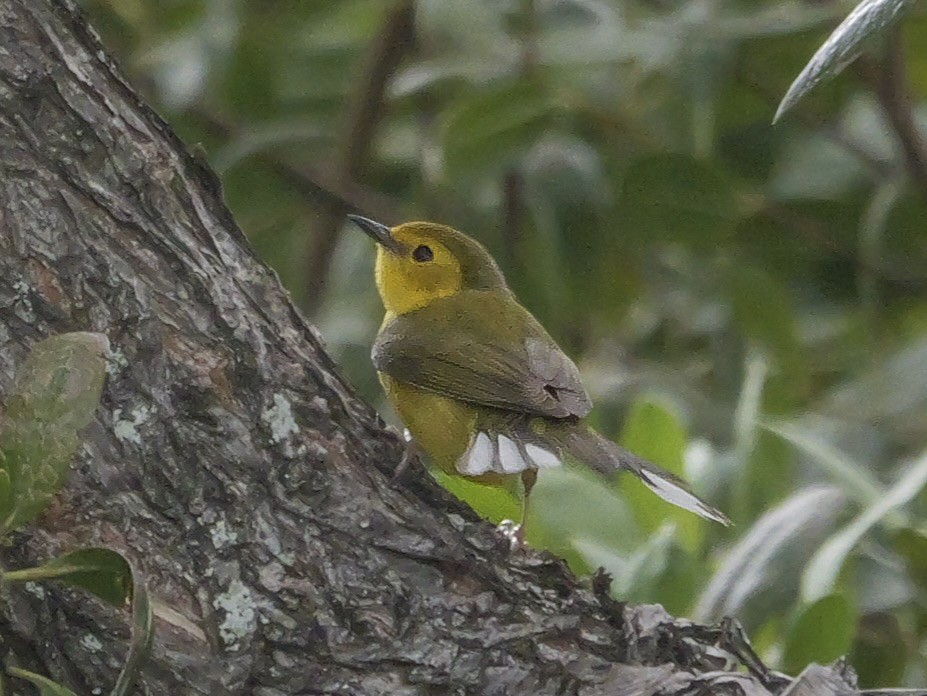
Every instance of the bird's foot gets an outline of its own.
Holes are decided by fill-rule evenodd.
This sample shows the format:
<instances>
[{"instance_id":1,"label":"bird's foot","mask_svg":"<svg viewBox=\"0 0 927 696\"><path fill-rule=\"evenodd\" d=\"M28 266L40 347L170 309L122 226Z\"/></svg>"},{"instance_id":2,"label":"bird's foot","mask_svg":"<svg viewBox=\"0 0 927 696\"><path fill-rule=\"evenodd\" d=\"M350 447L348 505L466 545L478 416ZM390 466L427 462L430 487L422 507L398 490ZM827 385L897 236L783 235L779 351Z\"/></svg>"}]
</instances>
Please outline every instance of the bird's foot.
<instances>
[{"instance_id":1,"label":"bird's foot","mask_svg":"<svg viewBox=\"0 0 927 696\"><path fill-rule=\"evenodd\" d=\"M497 527L497 531L508 544L509 550L513 552L521 549L524 545L524 538L525 534L523 524L516 523L512 520L507 519L500 522Z\"/></svg>"}]
</instances>

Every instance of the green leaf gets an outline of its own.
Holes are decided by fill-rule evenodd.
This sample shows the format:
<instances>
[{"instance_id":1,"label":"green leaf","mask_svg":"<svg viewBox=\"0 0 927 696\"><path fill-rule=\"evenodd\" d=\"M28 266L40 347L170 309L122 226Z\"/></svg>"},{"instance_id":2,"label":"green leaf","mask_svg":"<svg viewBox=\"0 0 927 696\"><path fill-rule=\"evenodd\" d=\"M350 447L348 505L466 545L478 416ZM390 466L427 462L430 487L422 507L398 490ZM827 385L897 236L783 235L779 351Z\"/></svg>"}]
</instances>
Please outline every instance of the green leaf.
<instances>
[{"instance_id":1,"label":"green leaf","mask_svg":"<svg viewBox=\"0 0 927 696\"><path fill-rule=\"evenodd\" d=\"M436 479L449 491L468 504L481 516L497 524L505 519L519 521L521 517L521 504L510 492L503 488L485 485L457 476L451 476L435 469L434 474Z\"/></svg>"},{"instance_id":2,"label":"green leaf","mask_svg":"<svg viewBox=\"0 0 927 696\"><path fill-rule=\"evenodd\" d=\"M42 566L7 572L1 576L5 582L18 582L54 579L73 586L86 589L114 606L122 607L132 592L132 571L128 563L121 554L104 548L90 548L73 552L52 560Z\"/></svg>"},{"instance_id":3,"label":"green leaf","mask_svg":"<svg viewBox=\"0 0 927 696\"><path fill-rule=\"evenodd\" d=\"M464 177L478 173L481 180L493 172L510 168L517 157L527 151L544 129L548 117L552 114L555 104L541 87L532 82L516 82L493 87L465 98L449 108L443 130L443 147L446 167L452 176Z\"/></svg>"},{"instance_id":4,"label":"green leaf","mask_svg":"<svg viewBox=\"0 0 927 696\"><path fill-rule=\"evenodd\" d=\"M623 212L622 235L629 235L642 243L668 239L705 247L712 247L730 236L741 213L730 178L723 170L689 156L673 154L661 154L640 159L633 163L624 176L621 193L620 208Z\"/></svg>"},{"instance_id":5,"label":"green leaf","mask_svg":"<svg viewBox=\"0 0 927 696\"><path fill-rule=\"evenodd\" d=\"M134 585L132 607L132 622L130 648L124 665L110 696L128 696L136 680L139 666L149 652L153 638L153 610L146 584L135 574L133 578Z\"/></svg>"},{"instance_id":6,"label":"green leaf","mask_svg":"<svg viewBox=\"0 0 927 696\"><path fill-rule=\"evenodd\" d=\"M687 440L686 430L671 405L651 395L636 399L625 423L620 440L622 445L636 454L655 463L680 477L684 476L683 458ZM704 537L706 526L693 514L666 503L658 502L651 491L629 476L625 476L619 483L622 495L630 504L641 527L651 533L661 528L668 520L672 520L678 528L680 542L687 551L694 552L700 545Z\"/></svg>"},{"instance_id":7,"label":"green leaf","mask_svg":"<svg viewBox=\"0 0 927 696\"><path fill-rule=\"evenodd\" d=\"M623 553L632 551L642 539L639 528L625 500L616 494L606 481L584 468L542 470L532 492L527 529L527 541L532 546L548 550L567 559L577 573L590 570L575 546L575 539L584 538Z\"/></svg>"},{"instance_id":8,"label":"green leaf","mask_svg":"<svg viewBox=\"0 0 927 696\"><path fill-rule=\"evenodd\" d=\"M856 631L857 611L842 594L832 594L824 597L803 609L797 620L786 638L782 668L787 673L796 674L812 662L827 664L846 654L851 648Z\"/></svg>"},{"instance_id":9,"label":"green leaf","mask_svg":"<svg viewBox=\"0 0 927 696\"><path fill-rule=\"evenodd\" d=\"M12 391L7 399L5 418L0 425L0 467L4 472L0 490L0 535L29 521L44 509L61 486L71 460L79 447L78 432L90 422L99 402L105 376L105 356L110 346L104 335L91 333L69 333L49 338L37 344L17 372Z\"/></svg>"},{"instance_id":10,"label":"green leaf","mask_svg":"<svg viewBox=\"0 0 927 696\"><path fill-rule=\"evenodd\" d=\"M874 527L893 511L907 503L927 485L927 452L907 468L897 482L882 497L867 508L847 526L824 543L805 568L801 580L801 593L804 602L813 602L831 593L846 559L859 541Z\"/></svg>"},{"instance_id":11,"label":"green leaf","mask_svg":"<svg viewBox=\"0 0 927 696\"><path fill-rule=\"evenodd\" d=\"M153 638L153 610L146 584L131 567L127 560L119 553L103 548L92 548L71 553L39 567L5 573L2 579L6 581L25 581L55 579L88 590L110 603L121 608L128 597L132 598L131 638L127 658L110 696L127 696L135 683L140 665L149 652ZM9 673L31 680L39 686L42 694L49 696L66 696L73 693L43 677L21 670L9 669Z\"/></svg>"},{"instance_id":12,"label":"green leaf","mask_svg":"<svg viewBox=\"0 0 927 696\"><path fill-rule=\"evenodd\" d=\"M7 505L0 510L0 536L29 521L42 512L60 488L70 462L79 446L79 440L73 431L59 429L37 421L9 420L0 426L0 463L9 479L12 495L7 498Z\"/></svg>"},{"instance_id":13,"label":"green leaf","mask_svg":"<svg viewBox=\"0 0 927 696\"><path fill-rule=\"evenodd\" d=\"M804 363L796 332L794 307L789 295L778 279L760 269L739 263L728 266L727 273L728 292L738 328L747 337L766 349L776 361L778 366L791 373L802 374Z\"/></svg>"},{"instance_id":14,"label":"green leaf","mask_svg":"<svg viewBox=\"0 0 927 696\"><path fill-rule=\"evenodd\" d=\"M901 623L900 617L907 623L908 617L903 613L874 612L864 614L860 619L856 637L849 660L859 677L860 686L866 688L880 688L901 686L905 683L904 677L909 660L911 665L920 664L923 656L919 643ZM895 694L902 696L906 692L900 688Z\"/></svg>"},{"instance_id":15,"label":"green leaf","mask_svg":"<svg viewBox=\"0 0 927 696\"><path fill-rule=\"evenodd\" d=\"M914 0L863 0L831 34L814 55L789 88L782 100L773 119L773 124L777 121L815 87L824 80L836 76L860 54L865 41L900 19L904 12L915 4Z\"/></svg>"},{"instance_id":16,"label":"green leaf","mask_svg":"<svg viewBox=\"0 0 927 696\"><path fill-rule=\"evenodd\" d=\"M13 667L8 667L7 671L11 676L27 680L32 683L38 688L40 696L77 696L77 694L69 689L41 675L25 670Z\"/></svg>"},{"instance_id":17,"label":"green leaf","mask_svg":"<svg viewBox=\"0 0 927 696\"><path fill-rule=\"evenodd\" d=\"M683 455L687 439L685 429L670 404L653 395L648 395L637 399L633 404L621 434L621 444L637 454L658 464L669 471L679 476L683 474Z\"/></svg>"},{"instance_id":18,"label":"green leaf","mask_svg":"<svg viewBox=\"0 0 927 696\"><path fill-rule=\"evenodd\" d=\"M897 551L904 557L909 569L909 576L923 589L927 590L927 530L910 528L905 528L898 531L894 537L894 545Z\"/></svg>"}]
</instances>

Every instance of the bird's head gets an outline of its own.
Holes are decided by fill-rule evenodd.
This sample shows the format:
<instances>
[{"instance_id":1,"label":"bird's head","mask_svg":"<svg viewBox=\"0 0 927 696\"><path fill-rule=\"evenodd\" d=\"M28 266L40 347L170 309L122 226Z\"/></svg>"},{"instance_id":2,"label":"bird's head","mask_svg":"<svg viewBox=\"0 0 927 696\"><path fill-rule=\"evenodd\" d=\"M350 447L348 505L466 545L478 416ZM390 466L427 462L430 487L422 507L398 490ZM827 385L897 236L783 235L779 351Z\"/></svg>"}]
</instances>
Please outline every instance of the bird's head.
<instances>
[{"instance_id":1,"label":"bird's head","mask_svg":"<svg viewBox=\"0 0 927 696\"><path fill-rule=\"evenodd\" d=\"M391 228L363 217L351 215L350 219L377 242L376 283L386 311L398 315L419 309L438 299L453 295L465 289L481 290L506 289L506 284L500 269L487 250L478 242L453 228L430 222L409 222Z\"/></svg>"}]
</instances>

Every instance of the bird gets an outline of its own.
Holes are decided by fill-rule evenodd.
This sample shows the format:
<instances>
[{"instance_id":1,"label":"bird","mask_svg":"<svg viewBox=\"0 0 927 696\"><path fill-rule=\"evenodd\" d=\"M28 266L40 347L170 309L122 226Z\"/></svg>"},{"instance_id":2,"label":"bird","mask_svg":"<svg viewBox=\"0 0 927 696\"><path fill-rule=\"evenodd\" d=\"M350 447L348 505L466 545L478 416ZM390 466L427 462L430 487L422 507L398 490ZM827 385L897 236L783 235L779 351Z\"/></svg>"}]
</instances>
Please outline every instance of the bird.
<instances>
[{"instance_id":1,"label":"bird","mask_svg":"<svg viewBox=\"0 0 927 696\"><path fill-rule=\"evenodd\" d=\"M370 353L386 395L419 448L445 473L493 486L505 487L522 499L522 523L508 527L513 547L523 544L529 496L540 470L582 465L609 479L618 472L630 472L665 501L727 526L728 517L695 495L682 479L627 450L595 431L585 420L593 406L576 366L532 314L519 303L489 251L479 241L451 227L431 222L408 222L391 227L359 215L348 215L349 219L376 242L375 282L386 313ZM405 455L399 469L409 460Z\"/></svg>"}]
</instances>

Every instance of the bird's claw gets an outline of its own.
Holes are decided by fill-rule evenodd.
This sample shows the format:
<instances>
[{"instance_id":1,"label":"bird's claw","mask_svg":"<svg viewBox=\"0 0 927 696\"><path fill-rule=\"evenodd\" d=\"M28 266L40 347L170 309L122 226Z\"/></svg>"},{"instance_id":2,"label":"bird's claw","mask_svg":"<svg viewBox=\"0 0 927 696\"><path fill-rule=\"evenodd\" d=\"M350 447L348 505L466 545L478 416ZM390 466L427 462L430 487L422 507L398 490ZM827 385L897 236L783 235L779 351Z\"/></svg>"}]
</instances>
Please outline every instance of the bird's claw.
<instances>
[{"instance_id":1,"label":"bird's claw","mask_svg":"<svg viewBox=\"0 0 927 696\"><path fill-rule=\"evenodd\" d=\"M415 457L423 453L421 447L412 439L411 434L407 428L401 433L406 443L402 456L391 477L390 484L394 487L398 485Z\"/></svg>"},{"instance_id":2,"label":"bird's claw","mask_svg":"<svg viewBox=\"0 0 927 696\"><path fill-rule=\"evenodd\" d=\"M524 528L522 524L515 523L513 520L506 519L501 521L497 527L497 531L508 543L510 551L516 551L524 546Z\"/></svg>"}]
</instances>

